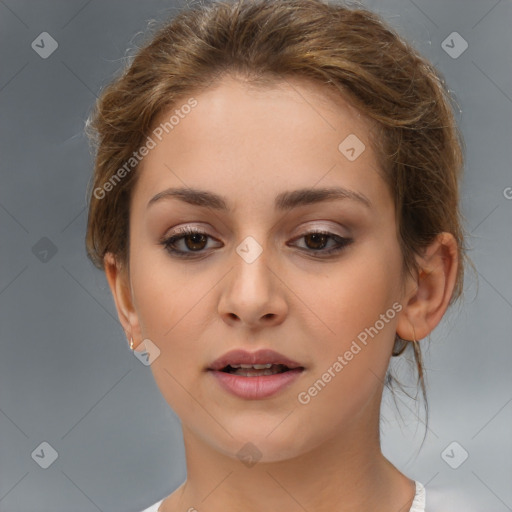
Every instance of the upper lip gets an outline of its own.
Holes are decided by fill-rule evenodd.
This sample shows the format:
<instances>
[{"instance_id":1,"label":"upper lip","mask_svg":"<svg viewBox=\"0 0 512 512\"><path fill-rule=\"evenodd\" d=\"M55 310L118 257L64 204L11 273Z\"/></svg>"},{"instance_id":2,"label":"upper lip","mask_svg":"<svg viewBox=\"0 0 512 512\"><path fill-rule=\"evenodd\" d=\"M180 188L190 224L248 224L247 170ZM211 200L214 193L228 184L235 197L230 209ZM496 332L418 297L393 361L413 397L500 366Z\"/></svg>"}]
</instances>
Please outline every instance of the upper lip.
<instances>
[{"instance_id":1,"label":"upper lip","mask_svg":"<svg viewBox=\"0 0 512 512\"><path fill-rule=\"evenodd\" d=\"M291 369L296 368L303 368L300 364L273 350L269 349L261 349L254 352L250 352L240 349L236 349L228 352L221 356L208 366L207 370L220 370L229 365L250 364L281 364L286 366Z\"/></svg>"}]
</instances>

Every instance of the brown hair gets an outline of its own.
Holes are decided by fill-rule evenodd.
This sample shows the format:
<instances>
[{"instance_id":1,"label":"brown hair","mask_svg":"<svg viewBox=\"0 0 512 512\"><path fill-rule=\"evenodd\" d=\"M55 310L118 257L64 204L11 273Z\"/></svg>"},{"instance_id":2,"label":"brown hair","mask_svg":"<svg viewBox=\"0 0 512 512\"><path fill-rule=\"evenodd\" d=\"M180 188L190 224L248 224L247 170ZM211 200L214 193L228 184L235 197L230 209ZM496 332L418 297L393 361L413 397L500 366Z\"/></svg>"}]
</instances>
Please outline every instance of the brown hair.
<instances>
[{"instance_id":1,"label":"brown hair","mask_svg":"<svg viewBox=\"0 0 512 512\"><path fill-rule=\"evenodd\" d=\"M102 198L95 191L111 180L147 138L156 119L186 95L206 89L229 73L244 77L247 82L262 83L294 76L309 78L330 88L349 101L378 127L377 147L383 174L394 197L399 237L406 271L418 271L415 257L443 231L451 232L458 243L459 261L457 280L450 304L462 293L465 254L463 230L459 208L459 180L463 165L462 140L455 123L451 108L451 99L439 72L375 14L359 7L349 7L317 0L241 1L200 4L182 11L157 31L118 77L104 89L87 124L87 132L97 147L90 199L86 243L87 255L98 268L104 269L103 256L110 251L122 265L128 265L130 195L138 175L135 169L122 175ZM412 345L424 398L427 406L421 351L418 342L405 343L397 336L392 355L400 355L406 346Z\"/></svg>"}]
</instances>

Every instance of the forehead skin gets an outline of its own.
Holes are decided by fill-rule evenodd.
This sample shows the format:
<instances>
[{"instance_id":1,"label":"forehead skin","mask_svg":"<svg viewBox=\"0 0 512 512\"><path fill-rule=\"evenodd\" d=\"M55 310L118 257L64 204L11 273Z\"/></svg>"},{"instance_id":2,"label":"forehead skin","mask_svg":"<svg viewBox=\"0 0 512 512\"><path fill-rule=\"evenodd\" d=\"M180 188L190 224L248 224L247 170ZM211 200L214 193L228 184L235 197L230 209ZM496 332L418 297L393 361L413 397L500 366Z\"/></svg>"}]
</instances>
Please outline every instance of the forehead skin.
<instances>
[{"instance_id":1,"label":"forehead skin","mask_svg":"<svg viewBox=\"0 0 512 512\"><path fill-rule=\"evenodd\" d=\"M141 173L132 194L132 213L142 214L148 199L168 186L179 187L195 186L230 197L232 212L241 222L241 206L257 208L259 215L273 212L274 191L280 191L301 188L326 187L338 185L361 192L370 197L376 212L389 209L391 197L380 174L380 167L370 141L371 123L336 92L320 84L304 78L289 78L284 82L260 86L251 85L231 77L227 77L213 87L195 95L186 96L157 118L153 128L169 120L171 115L192 96L199 102L167 133L163 132L160 141L153 135L156 145L142 161L136 172ZM350 134L355 134L367 147L356 160L351 162L340 153L337 146ZM179 203L172 200L173 208Z\"/></svg>"}]
</instances>

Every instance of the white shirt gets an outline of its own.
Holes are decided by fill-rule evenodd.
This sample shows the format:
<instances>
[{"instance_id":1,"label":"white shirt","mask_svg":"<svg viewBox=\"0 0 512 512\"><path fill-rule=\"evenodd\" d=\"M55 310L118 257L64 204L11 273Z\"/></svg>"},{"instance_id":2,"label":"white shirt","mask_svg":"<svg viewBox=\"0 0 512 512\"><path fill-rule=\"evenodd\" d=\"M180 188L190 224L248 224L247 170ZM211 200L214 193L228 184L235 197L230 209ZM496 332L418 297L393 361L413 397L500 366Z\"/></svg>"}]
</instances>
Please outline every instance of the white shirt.
<instances>
[{"instance_id":1,"label":"white shirt","mask_svg":"<svg viewBox=\"0 0 512 512\"><path fill-rule=\"evenodd\" d=\"M416 493L411 507L409 512L425 512L426 494L425 488L419 481L415 481L416 487ZM164 500L162 500L145 509L141 512L158 512L158 508Z\"/></svg>"}]
</instances>

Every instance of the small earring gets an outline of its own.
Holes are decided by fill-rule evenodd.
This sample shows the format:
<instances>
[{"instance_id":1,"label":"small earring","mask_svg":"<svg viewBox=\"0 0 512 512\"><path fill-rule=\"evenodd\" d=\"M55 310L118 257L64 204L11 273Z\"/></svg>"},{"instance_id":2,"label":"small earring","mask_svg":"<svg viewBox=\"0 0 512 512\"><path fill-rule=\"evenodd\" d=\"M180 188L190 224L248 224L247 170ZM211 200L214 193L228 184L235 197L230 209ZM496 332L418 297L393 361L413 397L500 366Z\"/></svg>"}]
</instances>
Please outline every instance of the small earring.
<instances>
[{"instance_id":1,"label":"small earring","mask_svg":"<svg viewBox=\"0 0 512 512\"><path fill-rule=\"evenodd\" d=\"M133 340L131 337L130 342L130 350L133 350L134 348Z\"/></svg>"}]
</instances>

